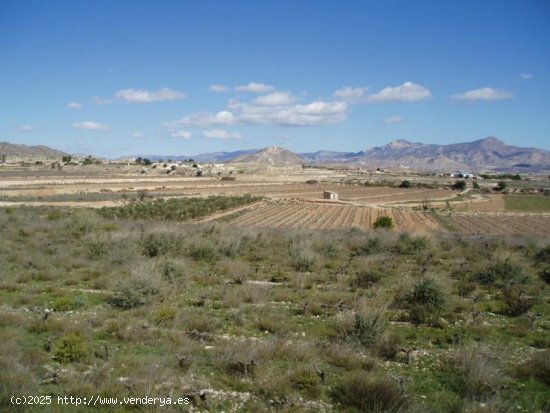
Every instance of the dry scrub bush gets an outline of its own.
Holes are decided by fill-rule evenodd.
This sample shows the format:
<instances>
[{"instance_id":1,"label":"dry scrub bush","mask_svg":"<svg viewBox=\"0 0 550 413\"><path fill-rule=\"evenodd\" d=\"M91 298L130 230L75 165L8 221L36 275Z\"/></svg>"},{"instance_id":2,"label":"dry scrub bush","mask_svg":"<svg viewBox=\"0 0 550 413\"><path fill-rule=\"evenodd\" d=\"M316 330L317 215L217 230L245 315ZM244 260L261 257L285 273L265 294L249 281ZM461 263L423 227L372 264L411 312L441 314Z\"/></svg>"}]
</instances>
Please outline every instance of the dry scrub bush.
<instances>
[{"instance_id":1,"label":"dry scrub bush","mask_svg":"<svg viewBox=\"0 0 550 413\"><path fill-rule=\"evenodd\" d=\"M533 377L549 386L550 386L550 350L545 350L543 351L537 352L532 355L529 360L519 366L517 370L518 377L526 378Z\"/></svg>"},{"instance_id":2,"label":"dry scrub bush","mask_svg":"<svg viewBox=\"0 0 550 413\"><path fill-rule=\"evenodd\" d=\"M387 323L384 315L382 311L372 311L364 313L354 313L350 312L345 314L340 314L337 320L336 328L340 336L343 340L370 348L375 347L385 330Z\"/></svg>"},{"instance_id":3,"label":"dry scrub bush","mask_svg":"<svg viewBox=\"0 0 550 413\"><path fill-rule=\"evenodd\" d=\"M114 281L111 294L106 301L114 307L122 309L130 309L145 305L150 303L160 295L163 288L163 283L153 271L149 272L144 268L134 271L131 275L119 278Z\"/></svg>"},{"instance_id":4,"label":"dry scrub bush","mask_svg":"<svg viewBox=\"0 0 550 413\"><path fill-rule=\"evenodd\" d=\"M408 402L397 383L386 378L374 378L369 374L361 371L357 371L348 374L332 389L332 397L342 408L347 409L352 408L359 412L371 413L397 413L406 411Z\"/></svg>"},{"instance_id":5,"label":"dry scrub bush","mask_svg":"<svg viewBox=\"0 0 550 413\"><path fill-rule=\"evenodd\" d=\"M444 306L445 300L445 296L443 290L431 278L424 278L415 282L410 290L406 291L403 295L396 297L395 303L398 307L408 311L412 322L416 324L422 324L436 320Z\"/></svg>"},{"instance_id":6,"label":"dry scrub bush","mask_svg":"<svg viewBox=\"0 0 550 413\"><path fill-rule=\"evenodd\" d=\"M369 357L364 357L357 347L351 343L331 343L323 347L324 359L333 366L343 368L347 370L353 370L359 367L364 370L373 370L375 367L375 361Z\"/></svg>"},{"instance_id":7,"label":"dry scrub bush","mask_svg":"<svg viewBox=\"0 0 550 413\"><path fill-rule=\"evenodd\" d=\"M310 243L302 237L294 236L289 239L287 243L287 249L292 265L297 271L304 272L314 271L313 270L318 259L318 257Z\"/></svg>"},{"instance_id":8,"label":"dry scrub bush","mask_svg":"<svg viewBox=\"0 0 550 413\"><path fill-rule=\"evenodd\" d=\"M220 333L221 324L220 320L211 316L196 308L188 308L178 314L174 323L175 328L188 332L209 333Z\"/></svg>"},{"instance_id":9,"label":"dry scrub bush","mask_svg":"<svg viewBox=\"0 0 550 413\"><path fill-rule=\"evenodd\" d=\"M447 373L450 387L454 391L463 397L475 400L485 400L499 390L503 380L494 352L487 348L473 345L459 350L452 356L445 360L441 370Z\"/></svg>"}]
</instances>

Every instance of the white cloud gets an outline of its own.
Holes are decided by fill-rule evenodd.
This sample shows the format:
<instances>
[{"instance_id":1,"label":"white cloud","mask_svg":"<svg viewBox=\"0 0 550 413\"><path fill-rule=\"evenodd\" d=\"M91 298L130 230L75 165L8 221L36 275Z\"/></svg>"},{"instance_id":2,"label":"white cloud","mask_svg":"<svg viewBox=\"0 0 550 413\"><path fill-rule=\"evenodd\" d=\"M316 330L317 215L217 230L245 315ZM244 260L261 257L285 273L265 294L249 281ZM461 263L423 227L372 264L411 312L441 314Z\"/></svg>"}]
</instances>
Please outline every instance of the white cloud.
<instances>
[{"instance_id":1,"label":"white cloud","mask_svg":"<svg viewBox=\"0 0 550 413\"><path fill-rule=\"evenodd\" d=\"M403 123L405 120L406 119L402 116L391 116L384 119L384 123L389 124L394 124Z\"/></svg>"},{"instance_id":2,"label":"white cloud","mask_svg":"<svg viewBox=\"0 0 550 413\"><path fill-rule=\"evenodd\" d=\"M238 120L232 112L224 110L215 114L207 112L200 112L187 116L186 116L175 122L166 124L164 126L173 128L178 126L197 127L224 126L237 124Z\"/></svg>"},{"instance_id":3,"label":"white cloud","mask_svg":"<svg viewBox=\"0 0 550 413\"><path fill-rule=\"evenodd\" d=\"M140 132L136 132L132 134L132 137L137 139L141 139L145 137L146 136L142 133Z\"/></svg>"},{"instance_id":4,"label":"white cloud","mask_svg":"<svg viewBox=\"0 0 550 413\"><path fill-rule=\"evenodd\" d=\"M95 122L91 121L82 121L84 122L75 123L71 126L75 129L80 130L105 131L110 131L111 129L109 126L100 124L100 123Z\"/></svg>"},{"instance_id":5,"label":"white cloud","mask_svg":"<svg viewBox=\"0 0 550 413\"><path fill-rule=\"evenodd\" d=\"M188 131L182 130L171 133L173 134L170 135L175 138L189 139L192 137L192 133Z\"/></svg>"},{"instance_id":6,"label":"white cloud","mask_svg":"<svg viewBox=\"0 0 550 413\"><path fill-rule=\"evenodd\" d=\"M375 94L369 96L369 100L373 102L397 101L402 102L412 102L426 99L432 96L431 92L428 89L421 85L408 81L399 86L391 87L387 87Z\"/></svg>"},{"instance_id":7,"label":"white cloud","mask_svg":"<svg viewBox=\"0 0 550 413\"><path fill-rule=\"evenodd\" d=\"M215 129L211 130L207 130L203 132L203 137L207 138L218 139L241 139L242 137L243 136L239 133L235 132L229 132L225 130L219 129Z\"/></svg>"},{"instance_id":8,"label":"white cloud","mask_svg":"<svg viewBox=\"0 0 550 413\"><path fill-rule=\"evenodd\" d=\"M360 87L354 88L347 86L335 91L333 95L336 97L349 101L358 101L362 100L365 96L367 91L368 91L368 87Z\"/></svg>"},{"instance_id":9,"label":"white cloud","mask_svg":"<svg viewBox=\"0 0 550 413\"><path fill-rule=\"evenodd\" d=\"M97 105L107 105L112 103L115 101L112 99L105 99L95 96L92 100L93 103Z\"/></svg>"},{"instance_id":10,"label":"white cloud","mask_svg":"<svg viewBox=\"0 0 550 413\"><path fill-rule=\"evenodd\" d=\"M227 92L230 90L228 87L220 84L209 85L209 90L212 92L220 93Z\"/></svg>"},{"instance_id":11,"label":"white cloud","mask_svg":"<svg viewBox=\"0 0 550 413\"><path fill-rule=\"evenodd\" d=\"M268 85L261 83L251 82L246 85L243 85L235 87L235 90L239 92L265 93L272 91L274 89L273 86Z\"/></svg>"},{"instance_id":12,"label":"white cloud","mask_svg":"<svg viewBox=\"0 0 550 413\"><path fill-rule=\"evenodd\" d=\"M322 124L330 124L343 122L346 118L348 106L345 102L341 102L337 101L333 102L315 101L307 104L275 106L275 107L257 105L235 100L229 103L229 107L238 117L241 123L252 124L272 124L284 126L312 126Z\"/></svg>"},{"instance_id":13,"label":"white cloud","mask_svg":"<svg viewBox=\"0 0 550 413\"><path fill-rule=\"evenodd\" d=\"M527 80L529 80L533 78L533 74L529 73L519 73L518 76L519 77L522 79Z\"/></svg>"},{"instance_id":14,"label":"white cloud","mask_svg":"<svg viewBox=\"0 0 550 413\"><path fill-rule=\"evenodd\" d=\"M118 98L126 102L133 103L147 103L161 101L165 101L182 99L187 97L185 93L177 91L172 90L168 88L163 88L157 91L148 91L140 89L137 90L133 89L126 89L117 91L115 95Z\"/></svg>"},{"instance_id":15,"label":"white cloud","mask_svg":"<svg viewBox=\"0 0 550 413\"><path fill-rule=\"evenodd\" d=\"M71 102L67 104L67 108L70 109L80 109L82 108L82 104L78 102Z\"/></svg>"},{"instance_id":16,"label":"white cloud","mask_svg":"<svg viewBox=\"0 0 550 413\"><path fill-rule=\"evenodd\" d=\"M297 100L293 97L291 92L274 92L269 94L260 96L253 101L254 104L264 106L274 106L287 105Z\"/></svg>"},{"instance_id":17,"label":"white cloud","mask_svg":"<svg viewBox=\"0 0 550 413\"><path fill-rule=\"evenodd\" d=\"M496 89L488 87L472 90L463 93L451 95L453 96L451 97L457 100L476 101L490 101L510 99L513 98L513 94L500 89Z\"/></svg>"},{"instance_id":18,"label":"white cloud","mask_svg":"<svg viewBox=\"0 0 550 413\"><path fill-rule=\"evenodd\" d=\"M18 131L21 132L31 132L33 129L34 128L30 125L22 125L18 127Z\"/></svg>"}]
</instances>

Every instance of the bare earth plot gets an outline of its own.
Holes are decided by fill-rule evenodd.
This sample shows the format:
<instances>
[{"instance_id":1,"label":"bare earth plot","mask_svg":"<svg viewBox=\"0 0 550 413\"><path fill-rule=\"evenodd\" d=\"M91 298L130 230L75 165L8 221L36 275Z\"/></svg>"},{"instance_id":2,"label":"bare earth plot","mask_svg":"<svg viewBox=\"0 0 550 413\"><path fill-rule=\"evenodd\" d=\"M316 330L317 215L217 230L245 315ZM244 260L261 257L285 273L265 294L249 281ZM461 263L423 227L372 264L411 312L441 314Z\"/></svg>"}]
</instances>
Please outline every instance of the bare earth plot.
<instances>
[{"instance_id":1,"label":"bare earth plot","mask_svg":"<svg viewBox=\"0 0 550 413\"><path fill-rule=\"evenodd\" d=\"M505 212L506 209L504 200L503 195L499 194L492 194L488 195L479 196L479 202L465 202L460 204L456 204L455 209L460 211L491 212Z\"/></svg>"},{"instance_id":2,"label":"bare earth plot","mask_svg":"<svg viewBox=\"0 0 550 413\"><path fill-rule=\"evenodd\" d=\"M234 226L272 228L295 228L329 230L337 230L357 228L368 231L379 216L391 216L396 224L396 230L414 232L436 231L441 229L437 221L428 213L406 210L350 205L316 203L302 202L290 202L288 203L268 203L240 216L230 223Z\"/></svg>"},{"instance_id":3,"label":"bare earth plot","mask_svg":"<svg viewBox=\"0 0 550 413\"><path fill-rule=\"evenodd\" d=\"M440 215L440 218L447 228L468 235L529 235L546 237L550 236L550 214L505 213L457 213L447 216Z\"/></svg>"}]
</instances>

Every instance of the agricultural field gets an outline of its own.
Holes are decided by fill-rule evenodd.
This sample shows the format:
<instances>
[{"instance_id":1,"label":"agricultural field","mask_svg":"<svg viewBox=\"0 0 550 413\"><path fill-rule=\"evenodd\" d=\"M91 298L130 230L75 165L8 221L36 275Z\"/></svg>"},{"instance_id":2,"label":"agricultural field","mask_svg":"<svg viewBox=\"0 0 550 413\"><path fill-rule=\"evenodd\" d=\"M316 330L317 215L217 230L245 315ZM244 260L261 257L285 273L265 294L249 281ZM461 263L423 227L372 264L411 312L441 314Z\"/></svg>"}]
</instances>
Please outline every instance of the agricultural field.
<instances>
[{"instance_id":1,"label":"agricultural field","mask_svg":"<svg viewBox=\"0 0 550 413\"><path fill-rule=\"evenodd\" d=\"M492 214L488 213L482 214L454 213L449 215L441 214L437 216L442 226L453 232L469 235L516 235L529 236L528 235L550 237L550 214L503 214Z\"/></svg>"},{"instance_id":2,"label":"agricultural field","mask_svg":"<svg viewBox=\"0 0 550 413\"><path fill-rule=\"evenodd\" d=\"M322 230L343 230L355 228L367 231L371 229L378 218L382 216L390 216L395 223L396 230L414 232L436 231L440 229L437 221L430 213L411 211L412 210L332 204L328 203L298 202L283 203L273 202L261 206L241 215L230 223L234 225L244 227L317 229Z\"/></svg>"},{"instance_id":3,"label":"agricultural field","mask_svg":"<svg viewBox=\"0 0 550 413\"><path fill-rule=\"evenodd\" d=\"M504 200L507 211L530 212L541 212L550 213L550 196L530 195L505 195Z\"/></svg>"},{"instance_id":4,"label":"agricultural field","mask_svg":"<svg viewBox=\"0 0 550 413\"><path fill-rule=\"evenodd\" d=\"M550 248L547 237L468 236L434 232L412 235L402 231L398 214L394 230L367 231L343 225L344 220L360 222L367 208L309 203L274 204L249 198L235 199L178 199L160 207L155 200L144 199L141 206L128 210L128 206L100 209L45 207L0 208L0 260L2 271L0 282L0 411L90 412L137 411L132 406L13 406L8 401L12 394L88 397L187 397L189 405L139 408L146 411L179 412L487 412L545 412L549 410L550 340ZM320 208L329 208L333 231L319 223L317 231L284 226L301 210L309 211L310 220ZM193 224L197 202L207 203L211 214L230 206L251 209L234 219ZM272 221L284 223L275 229L234 222L274 207L285 208ZM380 216L388 211L374 209Z\"/></svg>"}]
</instances>

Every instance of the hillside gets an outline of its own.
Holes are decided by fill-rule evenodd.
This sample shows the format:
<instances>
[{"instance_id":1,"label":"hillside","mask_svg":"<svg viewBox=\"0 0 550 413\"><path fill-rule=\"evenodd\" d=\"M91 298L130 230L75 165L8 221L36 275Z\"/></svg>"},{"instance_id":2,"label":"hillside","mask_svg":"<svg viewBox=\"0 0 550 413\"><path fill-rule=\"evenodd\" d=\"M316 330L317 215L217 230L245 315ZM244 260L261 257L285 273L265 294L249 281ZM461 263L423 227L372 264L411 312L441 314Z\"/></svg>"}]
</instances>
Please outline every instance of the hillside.
<instances>
[{"instance_id":1,"label":"hillside","mask_svg":"<svg viewBox=\"0 0 550 413\"><path fill-rule=\"evenodd\" d=\"M9 159L10 157L19 158L54 159L58 159L67 154L66 153L43 145L33 146L29 146L21 144L13 144L5 142L0 142L0 155L5 155Z\"/></svg>"},{"instance_id":2,"label":"hillside","mask_svg":"<svg viewBox=\"0 0 550 413\"><path fill-rule=\"evenodd\" d=\"M467 170L484 171L489 170L512 171L533 171L550 170L550 152L545 150L533 148L525 148L507 145L503 142L493 137L470 142L445 145L414 143L406 140L395 140L386 145L369 149L363 152L356 153L334 152L330 153L324 152L319 152L312 154L306 154L305 158L312 163L342 162L369 167L395 167L416 170L446 171L451 170Z\"/></svg>"},{"instance_id":3,"label":"hillside","mask_svg":"<svg viewBox=\"0 0 550 413\"><path fill-rule=\"evenodd\" d=\"M299 166L305 163L304 159L290 151L276 146L271 146L252 154L239 156L231 161L237 163L250 163L284 167L293 166Z\"/></svg>"}]
</instances>

